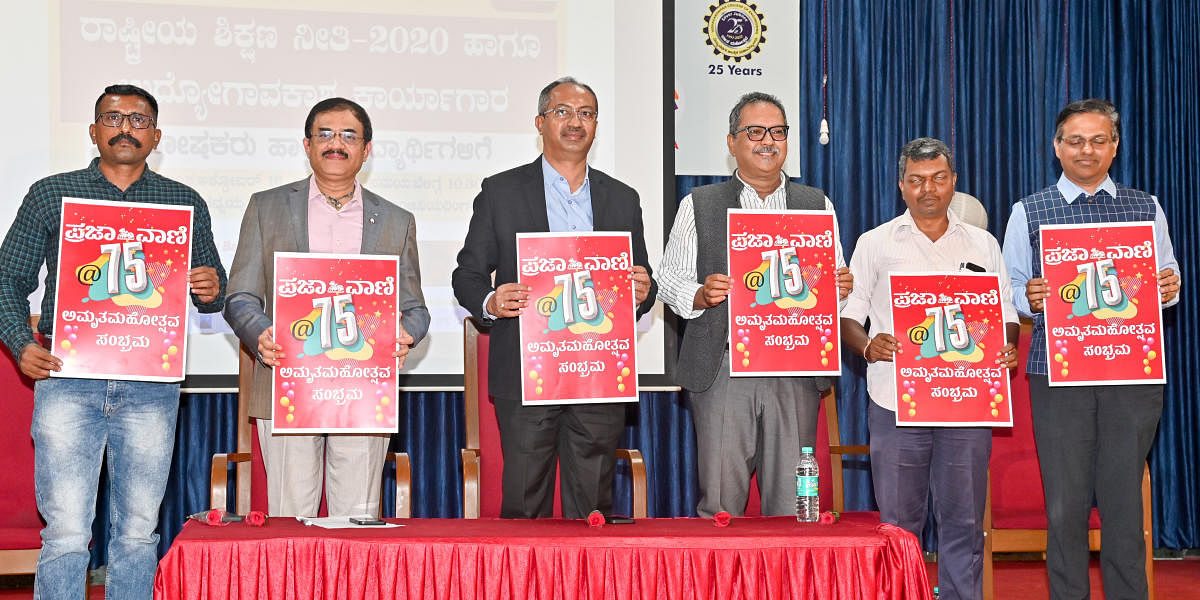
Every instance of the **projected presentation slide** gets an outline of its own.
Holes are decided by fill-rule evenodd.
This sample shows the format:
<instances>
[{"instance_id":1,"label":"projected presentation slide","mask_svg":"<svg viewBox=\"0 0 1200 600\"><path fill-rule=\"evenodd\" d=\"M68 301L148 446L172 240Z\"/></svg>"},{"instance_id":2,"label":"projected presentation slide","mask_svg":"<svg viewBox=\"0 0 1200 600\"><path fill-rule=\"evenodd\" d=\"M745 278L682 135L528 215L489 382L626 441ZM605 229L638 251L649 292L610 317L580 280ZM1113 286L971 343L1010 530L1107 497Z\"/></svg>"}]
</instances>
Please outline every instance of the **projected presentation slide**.
<instances>
[{"instance_id":1,"label":"projected presentation slide","mask_svg":"<svg viewBox=\"0 0 1200 600\"><path fill-rule=\"evenodd\" d=\"M541 150L534 123L539 89L555 78L570 74L594 87L599 99L599 129L589 162L631 185L640 192L651 265L658 265L662 246L663 160L661 11L634 1L462 0L448 3L365 1L337 5L298 0L286 7L264 0L229 2L52 0L19 7L16 26L0 45L10 59L0 68L10 91L0 103L13 141L0 149L0 230L6 232L29 185L46 175L83 168L97 154L87 135L96 97L108 83L134 83L152 92L160 104L161 143L150 159L151 169L196 188L209 204L218 250L227 269L232 263L242 216L250 194L307 177L310 172L302 144L304 120L313 103L331 96L348 97L365 107L375 127L372 151L358 179L366 188L415 213L425 298L433 318L430 334L407 359L406 374L456 374L462 372L461 321L468 313L454 302L449 277L468 225L472 202L484 177L534 160ZM188 374L236 374L238 344L219 315L193 315L188 347ZM663 373L663 329L660 309L639 322L639 356L645 373Z\"/></svg>"}]
</instances>

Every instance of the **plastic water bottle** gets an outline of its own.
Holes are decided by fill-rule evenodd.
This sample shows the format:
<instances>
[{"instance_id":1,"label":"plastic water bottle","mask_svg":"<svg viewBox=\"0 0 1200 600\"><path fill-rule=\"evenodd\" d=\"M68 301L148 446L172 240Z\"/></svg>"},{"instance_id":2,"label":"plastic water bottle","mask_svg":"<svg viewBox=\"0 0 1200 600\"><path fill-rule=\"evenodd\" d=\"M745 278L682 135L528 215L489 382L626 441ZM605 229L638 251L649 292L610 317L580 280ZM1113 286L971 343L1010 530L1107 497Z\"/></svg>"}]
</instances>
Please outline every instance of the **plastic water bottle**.
<instances>
[{"instance_id":1,"label":"plastic water bottle","mask_svg":"<svg viewBox=\"0 0 1200 600\"><path fill-rule=\"evenodd\" d=\"M796 517L798 522L817 522L819 518L818 477L819 473L819 467L813 452L813 448L807 446L802 448L800 461L796 468L797 499L796 504Z\"/></svg>"}]
</instances>

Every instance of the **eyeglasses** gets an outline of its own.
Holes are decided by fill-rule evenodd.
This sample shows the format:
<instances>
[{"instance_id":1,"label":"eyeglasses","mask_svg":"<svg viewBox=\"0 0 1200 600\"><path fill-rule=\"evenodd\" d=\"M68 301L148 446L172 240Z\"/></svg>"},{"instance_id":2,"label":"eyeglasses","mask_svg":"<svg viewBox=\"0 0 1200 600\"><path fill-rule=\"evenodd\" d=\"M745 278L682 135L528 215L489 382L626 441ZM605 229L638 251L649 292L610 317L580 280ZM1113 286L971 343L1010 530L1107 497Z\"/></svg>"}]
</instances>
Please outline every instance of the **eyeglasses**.
<instances>
[{"instance_id":1,"label":"eyeglasses","mask_svg":"<svg viewBox=\"0 0 1200 600\"><path fill-rule=\"evenodd\" d=\"M566 106L559 106L548 110L541 114L546 117L551 117L560 121L565 121L577 116L583 123L594 123L597 119L598 113L597 109L587 108L574 109Z\"/></svg>"},{"instance_id":2,"label":"eyeglasses","mask_svg":"<svg viewBox=\"0 0 1200 600\"><path fill-rule=\"evenodd\" d=\"M310 138L322 145L331 143L333 139L340 136L343 143L349 146L355 145L364 140L362 135L357 132L351 130L337 131L322 129L312 134Z\"/></svg>"},{"instance_id":3,"label":"eyeglasses","mask_svg":"<svg viewBox=\"0 0 1200 600\"><path fill-rule=\"evenodd\" d=\"M905 181L909 186L918 188L923 186L927 181L931 181L935 184L940 186L949 183L951 176L948 172L939 172L928 178L923 176L915 175L909 176L905 178Z\"/></svg>"},{"instance_id":4,"label":"eyeglasses","mask_svg":"<svg viewBox=\"0 0 1200 600\"><path fill-rule=\"evenodd\" d=\"M1106 148L1108 144L1113 143L1113 139L1103 135L1099 135L1091 138L1086 138L1082 136L1078 136L1060 137L1059 140L1070 148L1078 150L1089 144L1096 150L1102 150Z\"/></svg>"},{"instance_id":5,"label":"eyeglasses","mask_svg":"<svg viewBox=\"0 0 1200 600\"><path fill-rule=\"evenodd\" d=\"M155 122L154 117L138 113L125 114L114 111L99 114L96 118L98 122L105 126L115 128L121 127L124 120L128 119L132 128L137 129L144 129L152 127Z\"/></svg>"},{"instance_id":6,"label":"eyeglasses","mask_svg":"<svg viewBox=\"0 0 1200 600\"><path fill-rule=\"evenodd\" d=\"M773 140L778 141L783 141L787 139L789 126L777 126L769 127L751 125L744 127L733 132L733 137L744 131L747 137L750 141L762 141L768 132Z\"/></svg>"}]
</instances>

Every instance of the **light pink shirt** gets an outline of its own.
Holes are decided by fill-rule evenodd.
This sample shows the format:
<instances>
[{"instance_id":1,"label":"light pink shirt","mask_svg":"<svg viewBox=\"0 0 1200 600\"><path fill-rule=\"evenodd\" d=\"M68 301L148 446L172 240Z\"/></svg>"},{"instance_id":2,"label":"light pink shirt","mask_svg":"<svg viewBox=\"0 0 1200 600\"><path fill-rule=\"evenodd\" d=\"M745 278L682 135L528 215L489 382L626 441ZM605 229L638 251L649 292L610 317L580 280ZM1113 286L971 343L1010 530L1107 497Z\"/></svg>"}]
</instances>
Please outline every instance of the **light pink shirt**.
<instances>
[{"instance_id":1,"label":"light pink shirt","mask_svg":"<svg viewBox=\"0 0 1200 600\"><path fill-rule=\"evenodd\" d=\"M362 197L362 186L356 182L353 194L348 203L338 210L333 207L319 189L314 176L310 176L309 186L308 215L309 252L320 253L361 254L364 212Z\"/></svg>"}]
</instances>

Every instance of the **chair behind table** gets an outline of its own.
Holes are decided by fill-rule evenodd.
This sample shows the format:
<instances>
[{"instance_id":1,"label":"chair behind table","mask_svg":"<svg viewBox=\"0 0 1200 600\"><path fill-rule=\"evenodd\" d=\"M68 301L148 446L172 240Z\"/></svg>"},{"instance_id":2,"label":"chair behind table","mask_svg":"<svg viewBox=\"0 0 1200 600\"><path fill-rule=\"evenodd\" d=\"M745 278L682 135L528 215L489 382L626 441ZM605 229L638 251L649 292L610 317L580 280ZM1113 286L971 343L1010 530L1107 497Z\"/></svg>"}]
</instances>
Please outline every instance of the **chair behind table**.
<instances>
[{"instance_id":1,"label":"chair behind table","mask_svg":"<svg viewBox=\"0 0 1200 600\"><path fill-rule=\"evenodd\" d=\"M470 317L464 320L464 413L466 423L464 445L461 455L463 467L463 512L465 518L499 518L502 497L501 486L503 463L499 432L494 409L488 393L488 355L490 340L487 330L478 326ZM630 464L633 499L632 517L646 517L646 478L645 467L640 452L635 449L617 449L618 474L621 460ZM554 490L554 516L561 518L560 478L556 470ZM614 511L622 513L618 499L614 499Z\"/></svg>"},{"instance_id":2,"label":"chair behind table","mask_svg":"<svg viewBox=\"0 0 1200 600\"><path fill-rule=\"evenodd\" d=\"M41 545L40 532L44 526L36 507L34 484L34 449L31 431L33 404L33 382L20 372L13 357L6 351L4 359L0 359L0 389L4 389L4 410L3 427L0 431L0 451L6 459L5 490L0 496L0 574L25 574L34 572Z\"/></svg>"}]
</instances>

